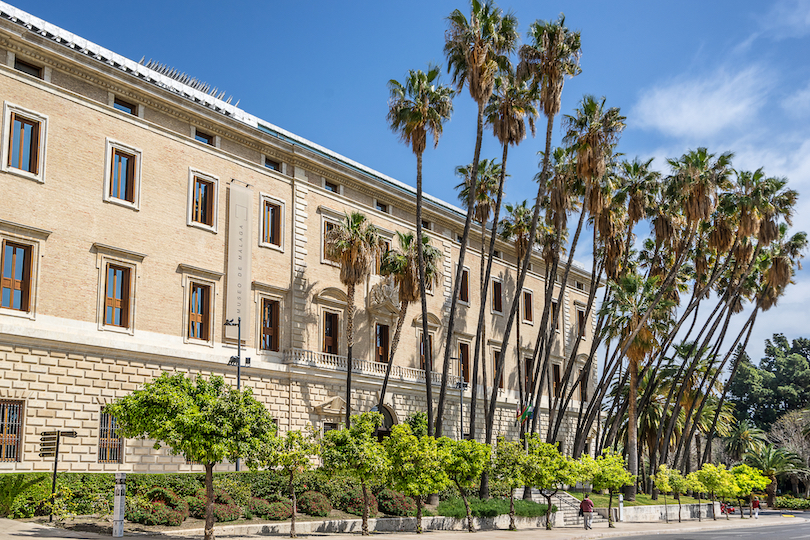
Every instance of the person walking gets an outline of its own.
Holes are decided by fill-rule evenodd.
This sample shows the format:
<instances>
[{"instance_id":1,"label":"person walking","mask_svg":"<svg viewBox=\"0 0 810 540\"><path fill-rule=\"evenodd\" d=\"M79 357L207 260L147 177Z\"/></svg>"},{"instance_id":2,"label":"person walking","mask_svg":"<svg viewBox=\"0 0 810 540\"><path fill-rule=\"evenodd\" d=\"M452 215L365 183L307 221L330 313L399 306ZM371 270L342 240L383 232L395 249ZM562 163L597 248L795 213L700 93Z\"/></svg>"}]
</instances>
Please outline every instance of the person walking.
<instances>
[{"instance_id":1,"label":"person walking","mask_svg":"<svg viewBox=\"0 0 810 540\"><path fill-rule=\"evenodd\" d=\"M754 512L754 518L758 520L759 509L760 511L760 505L761 507L758 497L754 497L754 499L752 503L752 507Z\"/></svg>"},{"instance_id":2,"label":"person walking","mask_svg":"<svg viewBox=\"0 0 810 540\"><path fill-rule=\"evenodd\" d=\"M592 523L594 504L592 500L590 499L588 493L583 500L580 505L580 510L584 518L584 529L592 529Z\"/></svg>"}]
</instances>

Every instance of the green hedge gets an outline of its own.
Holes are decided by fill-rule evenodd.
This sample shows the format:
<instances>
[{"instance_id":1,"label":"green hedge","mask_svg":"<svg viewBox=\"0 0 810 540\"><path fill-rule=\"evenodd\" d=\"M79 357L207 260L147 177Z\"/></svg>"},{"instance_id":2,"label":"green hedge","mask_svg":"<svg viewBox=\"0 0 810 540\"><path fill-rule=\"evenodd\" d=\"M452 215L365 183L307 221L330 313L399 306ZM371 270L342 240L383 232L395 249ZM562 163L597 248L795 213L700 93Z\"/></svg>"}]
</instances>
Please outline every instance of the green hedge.
<instances>
[{"instance_id":1,"label":"green hedge","mask_svg":"<svg viewBox=\"0 0 810 540\"><path fill-rule=\"evenodd\" d=\"M787 497L776 497L775 502L775 507L779 509L802 510L806 510L810 509L810 499Z\"/></svg>"},{"instance_id":2,"label":"green hedge","mask_svg":"<svg viewBox=\"0 0 810 540\"><path fill-rule=\"evenodd\" d=\"M501 498L494 498L483 500L476 498L468 498L472 517L493 517L509 513L510 505L509 499ZM514 500L515 515L525 517L540 517L546 514L547 505L521 499ZM463 500L459 498L453 498L441 502L436 509L439 515L461 519L466 518L466 511ZM556 506L552 506L552 513L557 511Z\"/></svg>"}]
</instances>

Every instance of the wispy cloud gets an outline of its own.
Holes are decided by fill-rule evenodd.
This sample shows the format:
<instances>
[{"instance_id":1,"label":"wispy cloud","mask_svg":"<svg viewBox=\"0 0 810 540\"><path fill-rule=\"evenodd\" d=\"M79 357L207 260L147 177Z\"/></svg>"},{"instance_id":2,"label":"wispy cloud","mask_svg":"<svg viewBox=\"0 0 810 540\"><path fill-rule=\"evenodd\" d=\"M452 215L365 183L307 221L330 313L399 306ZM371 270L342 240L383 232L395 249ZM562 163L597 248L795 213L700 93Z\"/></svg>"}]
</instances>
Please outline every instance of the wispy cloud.
<instances>
[{"instance_id":1,"label":"wispy cloud","mask_svg":"<svg viewBox=\"0 0 810 540\"><path fill-rule=\"evenodd\" d=\"M806 115L810 114L810 83L804 88L796 91L784 99L781 104L785 111L792 115Z\"/></svg>"},{"instance_id":2,"label":"wispy cloud","mask_svg":"<svg viewBox=\"0 0 810 540\"><path fill-rule=\"evenodd\" d=\"M775 39L796 38L804 37L810 33L810 2L806 0L780 0L774 3L769 13L764 16L763 25L766 34Z\"/></svg>"},{"instance_id":3,"label":"wispy cloud","mask_svg":"<svg viewBox=\"0 0 810 540\"><path fill-rule=\"evenodd\" d=\"M704 138L716 135L730 128L738 128L752 121L765 101L771 83L763 68L754 66L734 73L722 69L699 78L684 76L665 84L642 92L638 102L631 112L634 122L643 128L656 130L667 136L682 138Z\"/></svg>"}]
</instances>

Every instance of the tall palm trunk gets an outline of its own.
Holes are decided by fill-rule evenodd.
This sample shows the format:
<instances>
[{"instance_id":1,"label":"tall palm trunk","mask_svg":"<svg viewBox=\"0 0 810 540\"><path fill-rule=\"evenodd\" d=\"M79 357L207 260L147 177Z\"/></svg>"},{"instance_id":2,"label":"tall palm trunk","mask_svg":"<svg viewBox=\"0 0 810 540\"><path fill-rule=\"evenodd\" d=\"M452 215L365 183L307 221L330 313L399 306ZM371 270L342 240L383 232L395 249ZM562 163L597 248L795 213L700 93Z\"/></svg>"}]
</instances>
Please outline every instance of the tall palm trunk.
<instances>
[{"instance_id":1,"label":"tall palm trunk","mask_svg":"<svg viewBox=\"0 0 810 540\"><path fill-rule=\"evenodd\" d=\"M422 344L425 362L425 375L427 410L428 430L429 434L434 432L433 400L432 391L432 352L429 346L428 321L427 312L424 255L422 237L422 152L417 152L417 177L416 182L417 186L416 217L417 241L418 267L420 296L422 316ZM445 363L446 367L449 362L446 358Z\"/></svg>"},{"instance_id":2,"label":"tall palm trunk","mask_svg":"<svg viewBox=\"0 0 810 540\"><path fill-rule=\"evenodd\" d=\"M347 362L345 418L346 429L350 427L352 388L352 378L353 360L352 356L354 324L354 308L355 286L353 283L347 285Z\"/></svg>"},{"instance_id":3,"label":"tall palm trunk","mask_svg":"<svg viewBox=\"0 0 810 540\"><path fill-rule=\"evenodd\" d=\"M628 400L628 441L627 445L628 459L628 469L632 475L638 475L638 426L636 404L638 389L638 361L631 358L629 362L630 382ZM636 481L625 487L625 496L627 501L635 501L636 493Z\"/></svg>"},{"instance_id":4,"label":"tall palm trunk","mask_svg":"<svg viewBox=\"0 0 810 540\"><path fill-rule=\"evenodd\" d=\"M435 436L440 437L442 432L443 412L447 389L452 342L454 334L455 318L468 240L474 208L474 197L469 197L468 208L456 269L454 288L447 325L444 353L444 360L438 408L439 413ZM477 185L477 173L483 134L483 119L484 101L478 101L476 141L470 179L470 192L475 193ZM475 416L475 407L471 407L471 426L474 426ZM417 225L421 226L421 220L417 218Z\"/></svg>"},{"instance_id":5,"label":"tall palm trunk","mask_svg":"<svg viewBox=\"0 0 810 540\"><path fill-rule=\"evenodd\" d=\"M401 331L405 320L409 302L401 299L400 306L400 312L395 331L391 344L388 362L378 404L378 411L382 411L385 396L395 355L401 336Z\"/></svg>"},{"instance_id":6,"label":"tall palm trunk","mask_svg":"<svg viewBox=\"0 0 810 540\"><path fill-rule=\"evenodd\" d=\"M536 238L541 205L549 172L552 133L554 121L554 115L548 115L545 149L543 157L543 163L535 202L529 234L530 239ZM519 298L515 298L512 303L502 339L502 343L508 343L516 313L516 309L519 305ZM522 291L532 250L528 250L520 266L516 287L516 291ZM491 401L489 409L490 422L487 423L485 443L491 444L493 435L493 424L495 400ZM501 354L495 368L494 381L499 380L503 370L505 355Z\"/></svg>"}]
</instances>

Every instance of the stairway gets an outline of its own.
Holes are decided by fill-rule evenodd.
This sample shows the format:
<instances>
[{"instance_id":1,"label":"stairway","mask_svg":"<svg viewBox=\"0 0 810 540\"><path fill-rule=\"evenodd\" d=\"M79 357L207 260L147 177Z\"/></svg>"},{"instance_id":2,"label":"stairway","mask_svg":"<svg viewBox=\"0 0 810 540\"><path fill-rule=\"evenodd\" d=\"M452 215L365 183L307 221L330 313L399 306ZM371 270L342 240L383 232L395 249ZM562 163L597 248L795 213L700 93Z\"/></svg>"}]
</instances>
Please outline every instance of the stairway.
<instances>
[{"instance_id":1,"label":"stairway","mask_svg":"<svg viewBox=\"0 0 810 540\"><path fill-rule=\"evenodd\" d=\"M579 516L579 507L580 501L575 497L564 491L558 491L552 498L552 503L558 508L557 517L557 526L584 526L584 518ZM546 499L539 490L532 488L531 493L531 500L538 503L545 504ZM594 512L592 522L593 524L608 523L606 518ZM522 487L515 490L515 498L522 498L524 491Z\"/></svg>"}]
</instances>

